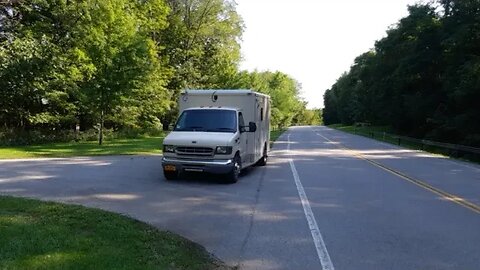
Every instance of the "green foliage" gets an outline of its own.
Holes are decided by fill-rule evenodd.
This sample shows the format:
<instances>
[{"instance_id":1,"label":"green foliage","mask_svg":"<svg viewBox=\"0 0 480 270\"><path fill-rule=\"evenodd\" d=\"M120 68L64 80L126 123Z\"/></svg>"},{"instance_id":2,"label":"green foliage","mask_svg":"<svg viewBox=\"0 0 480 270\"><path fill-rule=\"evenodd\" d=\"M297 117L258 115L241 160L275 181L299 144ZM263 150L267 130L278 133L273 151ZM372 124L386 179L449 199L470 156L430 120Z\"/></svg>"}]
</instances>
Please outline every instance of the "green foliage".
<instances>
[{"instance_id":1,"label":"green foliage","mask_svg":"<svg viewBox=\"0 0 480 270\"><path fill-rule=\"evenodd\" d=\"M409 6L409 15L399 21L397 25L389 30L386 37L377 42L373 51L368 52L358 57L348 73L344 74L324 95L325 104L324 117L326 124L338 123L349 124L357 122L367 122L377 125L389 125L398 133L416 137L480 146L480 108L477 103L480 98L480 5L479 0L450 0Z\"/></svg>"},{"instance_id":2,"label":"green foliage","mask_svg":"<svg viewBox=\"0 0 480 270\"><path fill-rule=\"evenodd\" d=\"M320 109L307 109L304 107L295 117L293 121L296 125L318 125L322 124L322 113Z\"/></svg>"},{"instance_id":3,"label":"green foliage","mask_svg":"<svg viewBox=\"0 0 480 270\"><path fill-rule=\"evenodd\" d=\"M239 42L243 29L243 22L235 10L235 2L231 0L166 0L171 11L168 17L169 27L160 33L156 39L165 45L161 55L167 62L172 71L172 75L167 86L172 92L172 97L169 106L170 110L162 117L162 122L165 129L175 119L178 113L176 103L181 89L214 89L225 88L225 83L233 78L238 71L238 64L240 60L240 47Z\"/></svg>"},{"instance_id":4,"label":"green foliage","mask_svg":"<svg viewBox=\"0 0 480 270\"><path fill-rule=\"evenodd\" d=\"M288 75L280 72L262 72L254 71L252 72L242 71L235 76L232 81L227 84L227 88L252 89L271 96L272 101L271 116L271 125L274 129L287 127L291 125L304 124L315 124L315 120L311 117L312 122L305 121L307 116L303 115L306 111L306 103L301 100L300 93L300 84Z\"/></svg>"},{"instance_id":5,"label":"green foliage","mask_svg":"<svg viewBox=\"0 0 480 270\"><path fill-rule=\"evenodd\" d=\"M72 128L79 122L83 128L88 128L99 122L103 124L104 118L110 120L109 124L114 127L160 125L151 117L144 117L163 113L166 108L164 99L170 97L165 88L167 81L167 72L158 56L161 48L149 36L153 28L161 32L167 25L166 19L168 8L163 1L143 1L109 0L105 1L93 0L75 1L31 0L29 1L13 1L4 9L0 24L10 26L3 29L0 50L1 62L0 73L1 103L0 121L7 127L17 127L22 129L37 128ZM113 113L121 109L130 112L128 120ZM155 12L155 16L145 17L149 12ZM146 98L150 102L140 102Z\"/></svg>"},{"instance_id":6,"label":"green foliage","mask_svg":"<svg viewBox=\"0 0 480 270\"><path fill-rule=\"evenodd\" d=\"M22 1L3 1L0 6L0 131L27 135L26 140L20 139L21 143L32 140L30 134L48 134L70 132L78 126L83 130L98 129L100 144L105 129L126 130L166 129L177 116L176 106L179 92L186 88L210 89L231 88L250 88L272 95L273 127L313 123L318 122L299 97L300 85L294 80L281 72L239 72L238 67L240 59L240 41L244 25L236 10L236 3L232 0L81 0L77 1L59 0L26 0Z\"/></svg>"}]
</instances>

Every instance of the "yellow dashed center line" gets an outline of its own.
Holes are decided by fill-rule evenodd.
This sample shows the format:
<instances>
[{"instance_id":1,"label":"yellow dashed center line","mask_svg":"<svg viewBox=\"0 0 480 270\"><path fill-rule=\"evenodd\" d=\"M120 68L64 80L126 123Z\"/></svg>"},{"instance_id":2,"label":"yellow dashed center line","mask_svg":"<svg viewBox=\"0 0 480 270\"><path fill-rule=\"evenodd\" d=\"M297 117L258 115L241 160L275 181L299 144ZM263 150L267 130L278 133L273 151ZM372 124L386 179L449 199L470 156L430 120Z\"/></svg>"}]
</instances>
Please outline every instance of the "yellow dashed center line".
<instances>
[{"instance_id":1,"label":"yellow dashed center line","mask_svg":"<svg viewBox=\"0 0 480 270\"><path fill-rule=\"evenodd\" d=\"M394 169L388 167L380 163L375 161L368 158L364 155L359 152L349 148L340 143L332 141L326 137L318 133L315 133L319 136L332 143L341 149L351 152L353 156L366 161L375 166L381 169L397 176L407 181L438 195L443 199L455 203L475 212L475 213L480 214L480 206L477 205L463 198L454 195L432 186L428 184L423 181L416 179Z\"/></svg>"}]
</instances>

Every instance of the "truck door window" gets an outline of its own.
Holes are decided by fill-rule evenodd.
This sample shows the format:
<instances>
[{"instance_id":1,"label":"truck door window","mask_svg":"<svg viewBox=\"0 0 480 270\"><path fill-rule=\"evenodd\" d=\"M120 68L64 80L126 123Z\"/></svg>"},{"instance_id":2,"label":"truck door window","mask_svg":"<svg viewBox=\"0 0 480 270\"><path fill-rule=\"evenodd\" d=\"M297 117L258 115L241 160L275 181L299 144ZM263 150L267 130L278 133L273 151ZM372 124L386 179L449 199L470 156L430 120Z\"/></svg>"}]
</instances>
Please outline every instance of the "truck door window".
<instances>
[{"instance_id":1,"label":"truck door window","mask_svg":"<svg viewBox=\"0 0 480 270\"><path fill-rule=\"evenodd\" d=\"M240 111L238 114L239 127L239 131L242 132L246 131L245 130L244 126L245 126L243 115Z\"/></svg>"}]
</instances>

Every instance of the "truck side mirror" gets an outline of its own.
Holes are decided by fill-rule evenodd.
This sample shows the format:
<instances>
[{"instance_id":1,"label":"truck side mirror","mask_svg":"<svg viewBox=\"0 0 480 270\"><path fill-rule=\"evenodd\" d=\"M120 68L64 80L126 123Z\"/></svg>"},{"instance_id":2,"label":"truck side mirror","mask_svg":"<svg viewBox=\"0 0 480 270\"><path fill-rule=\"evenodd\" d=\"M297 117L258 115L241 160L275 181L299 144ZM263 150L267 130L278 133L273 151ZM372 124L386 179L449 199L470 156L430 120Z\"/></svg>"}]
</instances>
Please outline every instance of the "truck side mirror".
<instances>
[{"instance_id":1,"label":"truck side mirror","mask_svg":"<svg viewBox=\"0 0 480 270\"><path fill-rule=\"evenodd\" d=\"M256 132L257 128L256 123L253 122L249 122L249 132Z\"/></svg>"}]
</instances>

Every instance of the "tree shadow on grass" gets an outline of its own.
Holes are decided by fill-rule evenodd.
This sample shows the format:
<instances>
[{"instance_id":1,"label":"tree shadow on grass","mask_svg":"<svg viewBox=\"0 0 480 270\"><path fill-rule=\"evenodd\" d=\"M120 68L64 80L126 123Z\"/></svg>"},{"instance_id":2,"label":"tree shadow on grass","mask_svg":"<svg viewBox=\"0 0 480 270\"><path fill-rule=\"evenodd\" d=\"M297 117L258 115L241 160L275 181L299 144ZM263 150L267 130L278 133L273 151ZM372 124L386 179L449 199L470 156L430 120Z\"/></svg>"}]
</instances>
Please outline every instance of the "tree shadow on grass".
<instances>
[{"instance_id":1,"label":"tree shadow on grass","mask_svg":"<svg viewBox=\"0 0 480 270\"><path fill-rule=\"evenodd\" d=\"M149 154L160 154L162 151L162 147L163 137L154 137L150 138L125 140L127 139L107 141L104 145L98 145L97 142L62 143L12 148L23 152L27 152L32 155L38 157L58 157L81 156L100 155Z\"/></svg>"}]
</instances>

